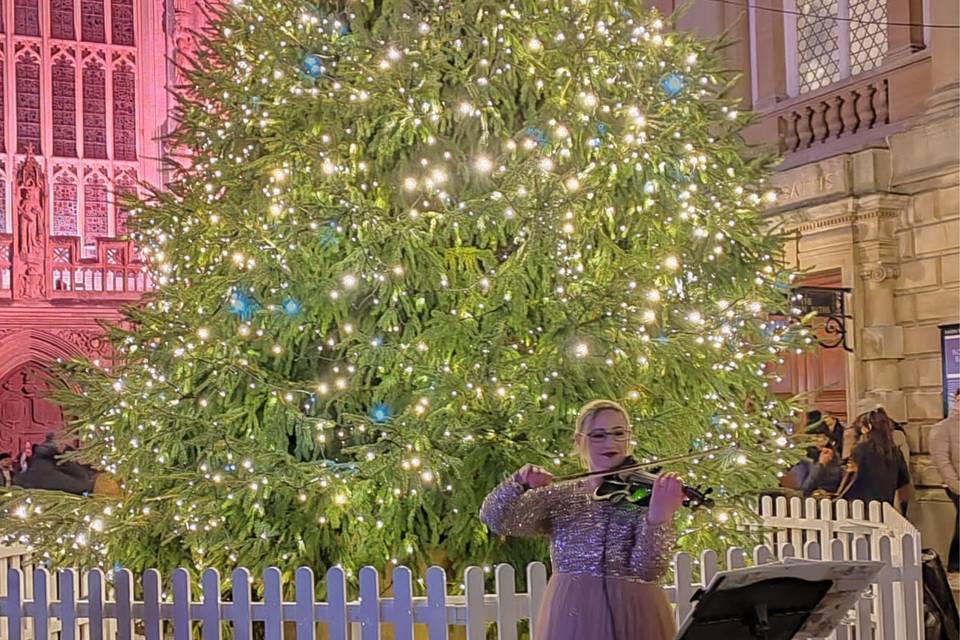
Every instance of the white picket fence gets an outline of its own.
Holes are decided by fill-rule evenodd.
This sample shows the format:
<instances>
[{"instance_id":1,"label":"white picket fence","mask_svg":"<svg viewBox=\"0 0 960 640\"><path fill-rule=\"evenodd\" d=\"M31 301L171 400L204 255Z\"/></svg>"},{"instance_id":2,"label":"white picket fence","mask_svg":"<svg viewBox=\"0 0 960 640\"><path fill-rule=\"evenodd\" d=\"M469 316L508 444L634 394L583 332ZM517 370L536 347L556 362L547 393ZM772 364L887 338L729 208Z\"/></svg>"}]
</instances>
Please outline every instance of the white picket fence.
<instances>
[{"instance_id":1,"label":"white picket fence","mask_svg":"<svg viewBox=\"0 0 960 640\"><path fill-rule=\"evenodd\" d=\"M775 500L769 497L762 497L759 510L763 526L767 530L766 543L771 546L788 542L798 549L811 540L825 546L828 541L839 540L844 541L846 553L850 553L850 545L857 536L864 536L870 543L872 549L876 550L880 536L897 536L908 535L914 539L918 564L920 559L921 542L919 530L888 503L876 502L866 504L861 501L849 502L843 499L835 501L779 497Z\"/></svg>"},{"instance_id":2,"label":"white picket fence","mask_svg":"<svg viewBox=\"0 0 960 640\"><path fill-rule=\"evenodd\" d=\"M131 572L119 570L108 585L101 571L48 573L44 568L23 572L28 564L21 555L12 561L0 559L0 639L23 640L58 637L62 640L134 640L142 635L147 640L191 640L191 629L199 625L204 640L251 640L254 624L263 624L266 640L282 640L285 621L297 628L296 640L315 640L318 623L325 627L325 637L335 640L378 640L385 626L397 640L413 640L416 626L431 640L446 640L452 627L465 628L467 640L485 640L489 626L494 624L499 640L518 639L517 623L528 619L533 629L547 582L546 566L535 562L526 568L527 593L517 593L515 568L502 564L494 569L495 592L485 593L485 570L477 566L465 570L462 595L450 595L445 571L435 567L428 570L424 582L426 596L415 596L411 571L403 566L393 570L390 597L382 597L380 578L374 568L361 569L358 594L349 594L345 574L337 567L325 574L326 601L318 601L314 572L306 567L296 571L292 585L283 585L279 569L268 569L262 576L263 599L253 600L251 593L252 576L243 568L231 574L231 593L224 599L219 572L207 570L195 586L186 570L177 570L165 586L158 571L145 571L137 585ZM885 565L871 591L865 592L830 640L873 639L921 640L920 535L879 506L831 505L829 515L823 503L777 500L760 505L764 520L771 527L769 544L756 547L751 554L739 548L729 548L721 559L715 551L705 551L697 558L685 553L675 554L673 583L664 587L679 623L691 609L690 597L723 566L733 568L787 558L881 560ZM294 594L293 600L283 600L284 592Z\"/></svg>"}]
</instances>

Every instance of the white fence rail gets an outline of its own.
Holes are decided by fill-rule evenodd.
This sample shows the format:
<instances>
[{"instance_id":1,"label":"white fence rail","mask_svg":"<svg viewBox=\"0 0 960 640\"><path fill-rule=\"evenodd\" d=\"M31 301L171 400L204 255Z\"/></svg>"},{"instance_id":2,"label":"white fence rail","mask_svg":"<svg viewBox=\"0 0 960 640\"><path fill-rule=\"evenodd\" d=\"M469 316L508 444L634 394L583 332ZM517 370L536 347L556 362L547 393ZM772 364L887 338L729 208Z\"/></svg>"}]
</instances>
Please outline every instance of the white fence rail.
<instances>
[{"instance_id":1,"label":"white fence rail","mask_svg":"<svg viewBox=\"0 0 960 640\"><path fill-rule=\"evenodd\" d=\"M865 536L874 548L880 535L890 536L909 535L915 539L918 552L921 546L919 531L895 509L890 504L878 502L866 504L861 501L849 502L843 499L834 501L826 499L821 500L779 497L775 500L770 497L763 497L760 502L760 513L764 527L768 530L766 538L769 545L791 542L797 549L812 539L824 546L828 541L843 540L847 549L855 536Z\"/></svg>"},{"instance_id":2,"label":"white fence rail","mask_svg":"<svg viewBox=\"0 0 960 640\"><path fill-rule=\"evenodd\" d=\"M493 625L500 640L517 640L519 622L528 620L533 629L547 582L546 566L536 562L526 568L527 593L518 593L514 568L506 565L495 567L495 593L485 593L485 570L473 566L464 573L464 595L449 595L447 574L434 566L424 578L425 596L414 596L413 575L405 566L393 570L391 595L383 598L378 573L370 567L360 570L358 594L349 594L344 571L334 567L325 576L326 601L317 601L316 577L308 567L297 570L291 583L284 584L279 569L269 569L257 578L263 597L255 600L251 590L254 578L243 568L232 572L230 593L223 591L220 576L214 569L205 572L196 586L185 569L176 570L166 585L157 571L146 571L137 583L127 570L117 571L108 584L101 571L48 573L45 569L31 569L24 549L0 549L0 640L31 640L54 638L61 640L188 640L198 627L204 640L251 640L254 626L262 626L266 640L283 640L285 626L296 628L296 640L314 640L319 632L332 640L378 640L385 631L398 640L418 638L447 639L453 627L463 629L468 640L483 640ZM885 564L871 590L863 594L842 625L830 636L831 640L874 639L918 640L922 639L920 544L919 533L896 513L880 506L778 499L760 503L768 541L751 552L730 547L722 557L710 550L696 557L680 552L674 558L674 580L664 587L679 623L693 606L689 598L721 569L773 562L786 558L879 560Z\"/></svg>"}]
</instances>

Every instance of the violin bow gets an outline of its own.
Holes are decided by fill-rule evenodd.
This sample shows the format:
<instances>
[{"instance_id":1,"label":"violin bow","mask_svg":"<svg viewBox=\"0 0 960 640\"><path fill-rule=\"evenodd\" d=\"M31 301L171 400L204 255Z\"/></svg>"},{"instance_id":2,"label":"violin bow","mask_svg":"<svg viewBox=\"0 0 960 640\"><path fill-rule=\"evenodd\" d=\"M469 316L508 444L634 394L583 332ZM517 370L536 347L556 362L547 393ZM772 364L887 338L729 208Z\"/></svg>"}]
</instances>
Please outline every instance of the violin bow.
<instances>
[{"instance_id":1,"label":"violin bow","mask_svg":"<svg viewBox=\"0 0 960 640\"><path fill-rule=\"evenodd\" d=\"M556 479L557 482L562 482L582 479L594 477L603 477L638 470L680 462L689 460L725 450L728 447L717 447L692 454L688 454L661 459L649 462L640 462L612 469L580 473L562 477Z\"/></svg>"}]
</instances>

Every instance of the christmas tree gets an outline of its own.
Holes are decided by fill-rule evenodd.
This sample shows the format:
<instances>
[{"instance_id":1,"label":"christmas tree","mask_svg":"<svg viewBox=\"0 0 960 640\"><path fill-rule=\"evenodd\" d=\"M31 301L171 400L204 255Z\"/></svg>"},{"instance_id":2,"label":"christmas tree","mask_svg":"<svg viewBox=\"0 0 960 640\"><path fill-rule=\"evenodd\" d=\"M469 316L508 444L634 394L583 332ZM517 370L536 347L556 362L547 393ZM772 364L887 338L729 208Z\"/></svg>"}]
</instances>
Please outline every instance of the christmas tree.
<instances>
[{"instance_id":1,"label":"christmas tree","mask_svg":"<svg viewBox=\"0 0 960 640\"><path fill-rule=\"evenodd\" d=\"M365 0L349 7L299 0L234 0L213 11L213 28L202 36L171 145L191 152L168 186L137 206L131 223L157 287L110 335L117 357L113 363L72 362L64 402L81 441L79 458L115 476L121 495L80 497L15 492L3 500L2 533L34 545L55 564L174 568L297 567L420 565L440 550L456 565L544 558L541 543L498 541L476 519L485 492L526 461L546 464L559 475L578 469L571 445L573 418L584 401L617 398L633 413L637 455L715 490L717 508L680 515L681 546L723 548L760 488L773 485L789 446L778 425L789 409L768 391L771 367L799 333L798 325L768 320L786 306L789 277L781 263L781 240L766 232L761 213L775 197L765 180L772 161L749 152L739 134L749 117L737 110L715 43L701 43L630 1Z\"/></svg>"}]
</instances>

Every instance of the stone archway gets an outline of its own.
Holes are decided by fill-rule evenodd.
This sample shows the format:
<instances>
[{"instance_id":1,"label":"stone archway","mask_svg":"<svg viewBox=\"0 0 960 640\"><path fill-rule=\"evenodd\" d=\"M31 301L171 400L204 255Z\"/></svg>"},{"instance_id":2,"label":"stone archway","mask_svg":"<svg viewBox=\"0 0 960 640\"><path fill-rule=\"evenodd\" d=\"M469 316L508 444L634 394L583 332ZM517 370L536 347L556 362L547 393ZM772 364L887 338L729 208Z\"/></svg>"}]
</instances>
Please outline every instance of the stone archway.
<instances>
[{"instance_id":1,"label":"stone archway","mask_svg":"<svg viewBox=\"0 0 960 640\"><path fill-rule=\"evenodd\" d=\"M50 387L49 383L50 373L41 363L29 362L15 368L0 379L0 452L8 452L15 455L23 450L27 443L37 444L43 441L47 432L60 432L63 428L64 422L62 409L49 399Z\"/></svg>"},{"instance_id":2,"label":"stone archway","mask_svg":"<svg viewBox=\"0 0 960 640\"><path fill-rule=\"evenodd\" d=\"M61 408L49 398L52 379L50 364L58 358L71 358L82 354L82 350L63 337L41 330L24 330L7 333L0 338L0 424L0 452L20 453L28 442L35 444L43 441L47 432L61 432L64 427L64 416Z\"/></svg>"}]
</instances>

